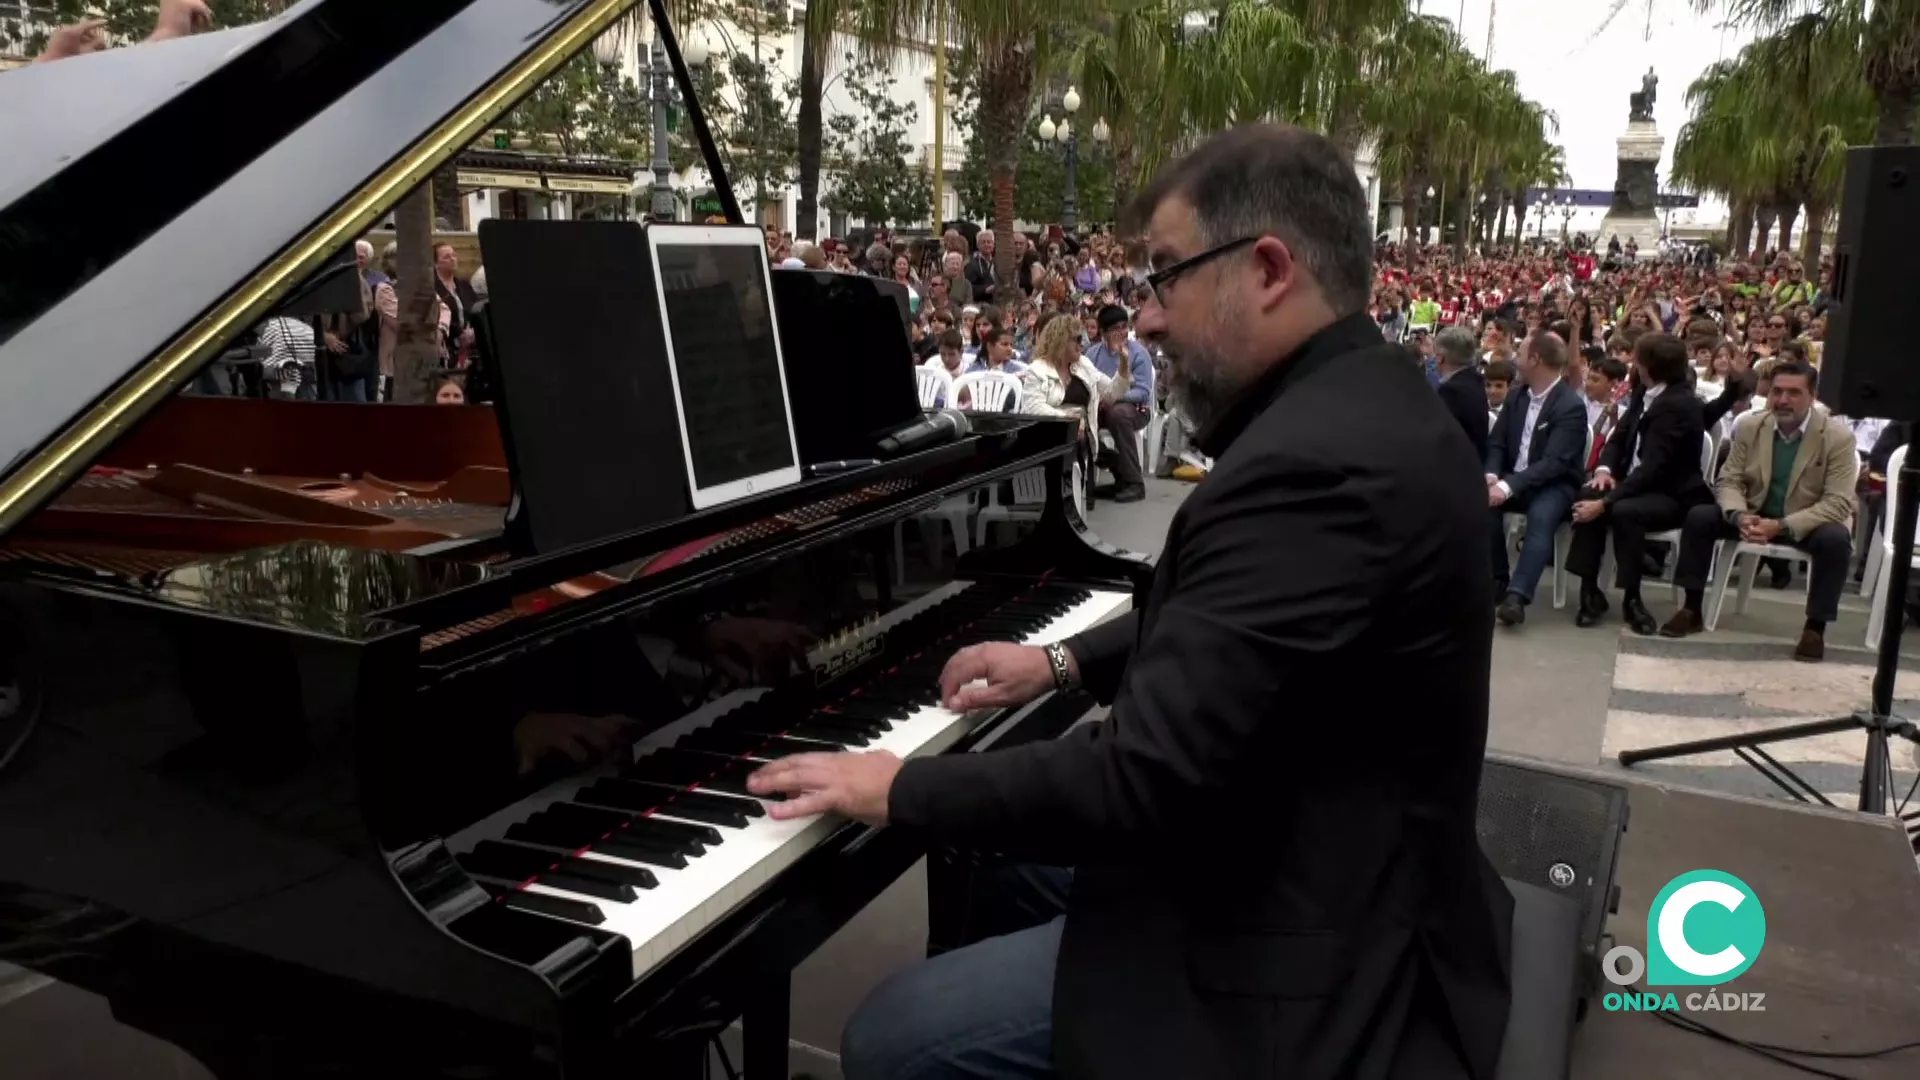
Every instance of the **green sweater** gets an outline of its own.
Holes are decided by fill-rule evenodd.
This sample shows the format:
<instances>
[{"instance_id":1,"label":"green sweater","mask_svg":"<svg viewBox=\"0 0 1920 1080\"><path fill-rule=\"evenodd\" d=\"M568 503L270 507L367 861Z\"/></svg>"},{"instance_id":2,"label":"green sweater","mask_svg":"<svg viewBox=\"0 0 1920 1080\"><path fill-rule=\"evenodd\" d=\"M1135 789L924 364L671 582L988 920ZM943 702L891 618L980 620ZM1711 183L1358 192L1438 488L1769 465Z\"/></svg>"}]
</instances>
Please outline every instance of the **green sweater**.
<instances>
[{"instance_id":1,"label":"green sweater","mask_svg":"<svg viewBox=\"0 0 1920 1080\"><path fill-rule=\"evenodd\" d=\"M1789 440L1777 430L1774 436L1769 486L1759 512L1761 518L1782 519L1785 515L1785 507L1794 465L1804 436Z\"/></svg>"}]
</instances>

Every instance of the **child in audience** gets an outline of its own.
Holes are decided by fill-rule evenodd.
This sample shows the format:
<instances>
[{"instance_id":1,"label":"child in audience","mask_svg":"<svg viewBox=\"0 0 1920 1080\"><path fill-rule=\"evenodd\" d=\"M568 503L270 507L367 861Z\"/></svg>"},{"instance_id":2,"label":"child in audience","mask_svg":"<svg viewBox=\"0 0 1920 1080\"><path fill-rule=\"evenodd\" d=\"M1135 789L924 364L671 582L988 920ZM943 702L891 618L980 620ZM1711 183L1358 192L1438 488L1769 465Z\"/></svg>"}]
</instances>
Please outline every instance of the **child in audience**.
<instances>
[{"instance_id":1,"label":"child in audience","mask_svg":"<svg viewBox=\"0 0 1920 1080\"><path fill-rule=\"evenodd\" d=\"M1512 362L1504 355L1496 355L1485 367L1483 373L1490 412L1497 412L1502 407L1516 376L1516 371Z\"/></svg>"}]
</instances>

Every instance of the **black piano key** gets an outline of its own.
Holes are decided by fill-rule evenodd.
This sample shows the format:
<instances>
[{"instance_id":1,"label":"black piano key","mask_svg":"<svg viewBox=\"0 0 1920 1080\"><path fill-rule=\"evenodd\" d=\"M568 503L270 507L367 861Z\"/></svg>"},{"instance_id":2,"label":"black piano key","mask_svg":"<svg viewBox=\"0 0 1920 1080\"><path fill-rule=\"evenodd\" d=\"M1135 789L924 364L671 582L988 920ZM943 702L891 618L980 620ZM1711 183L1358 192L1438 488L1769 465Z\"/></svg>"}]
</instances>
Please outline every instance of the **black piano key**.
<instances>
[{"instance_id":1,"label":"black piano key","mask_svg":"<svg viewBox=\"0 0 1920 1080\"><path fill-rule=\"evenodd\" d=\"M720 834L710 827L661 822L619 811L567 802L558 802L547 807L529 821L551 820L578 828L584 825L585 829L575 846L585 845L619 831L675 845L690 857L703 854L702 843L720 843Z\"/></svg>"},{"instance_id":2,"label":"black piano key","mask_svg":"<svg viewBox=\"0 0 1920 1080\"><path fill-rule=\"evenodd\" d=\"M509 843L488 840L478 843L473 850L457 856L457 861L471 873L490 876L513 881L524 881L558 868L564 857L545 851Z\"/></svg>"},{"instance_id":3,"label":"black piano key","mask_svg":"<svg viewBox=\"0 0 1920 1080\"><path fill-rule=\"evenodd\" d=\"M833 715L887 724L906 719L910 710L891 703L856 697L846 697L830 705Z\"/></svg>"},{"instance_id":4,"label":"black piano key","mask_svg":"<svg viewBox=\"0 0 1920 1080\"><path fill-rule=\"evenodd\" d=\"M857 735L871 740L891 729L891 721L873 720L827 711L818 711L805 718L805 722L813 728L824 730L839 730L851 735Z\"/></svg>"},{"instance_id":5,"label":"black piano key","mask_svg":"<svg viewBox=\"0 0 1920 1080\"><path fill-rule=\"evenodd\" d=\"M588 844L596 834L590 829L573 826L569 827L550 821L529 821L512 824L504 832L508 840L531 845L541 845L572 850Z\"/></svg>"},{"instance_id":6,"label":"black piano key","mask_svg":"<svg viewBox=\"0 0 1920 1080\"><path fill-rule=\"evenodd\" d=\"M668 845L692 858L703 853L702 844L717 844L722 841L718 831L709 826L665 821L643 816L629 816L620 824L610 829L605 829L581 841L581 845L588 846L601 839L618 835L632 836ZM591 809L577 804L566 803L550 808Z\"/></svg>"},{"instance_id":7,"label":"black piano key","mask_svg":"<svg viewBox=\"0 0 1920 1080\"><path fill-rule=\"evenodd\" d=\"M930 683L923 685L912 685L889 678L865 686L848 700L880 702L896 707L907 715L926 704L929 697L937 693L937 687Z\"/></svg>"},{"instance_id":8,"label":"black piano key","mask_svg":"<svg viewBox=\"0 0 1920 1080\"><path fill-rule=\"evenodd\" d=\"M605 918L598 906L593 903L517 890L500 894L503 905L518 910L532 912L596 926L604 922Z\"/></svg>"},{"instance_id":9,"label":"black piano key","mask_svg":"<svg viewBox=\"0 0 1920 1080\"><path fill-rule=\"evenodd\" d=\"M598 860L574 857L567 859L562 868L565 874L611 883L627 885L637 889L651 889L658 885L657 877L650 871L640 867L621 865Z\"/></svg>"},{"instance_id":10,"label":"black piano key","mask_svg":"<svg viewBox=\"0 0 1920 1080\"><path fill-rule=\"evenodd\" d=\"M622 830L604 839L581 838L576 835L572 840L561 840L550 830L528 823L519 823L508 828L505 834L508 840L553 850L555 858L570 856L579 851L589 851L647 865L678 869L687 866L687 857L683 852L684 846L704 851L698 843L685 845L661 840L632 837Z\"/></svg>"},{"instance_id":11,"label":"black piano key","mask_svg":"<svg viewBox=\"0 0 1920 1080\"><path fill-rule=\"evenodd\" d=\"M799 721L777 726L771 722L766 726L771 729L763 732L751 730L747 732L765 738L784 736L818 742L836 744L842 748L859 748L867 746L871 740L867 734L852 731L844 727L829 727L806 721Z\"/></svg>"},{"instance_id":12,"label":"black piano key","mask_svg":"<svg viewBox=\"0 0 1920 1080\"><path fill-rule=\"evenodd\" d=\"M749 795L746 785L746 778L750 773L750 771L731 771L715 775L702 783L703 790L745 797Z\"/></svg>"},{"instance_id":13,"label":"black piano key","mask_svg":"<svg viewBox=\"0 0 1920 1080\"><path fill-rule=\"evenodd\" d=\"M712 810L734 812L750 817L764 816L765 809L758 800L701 792L687 792L682 789L670 788L641 781L604 779L595 783L594 787L617 785L652 793L662 797L670 797L672 807L686 804L704 807Z\"/></svg>"},{"instance_id":14,"label":"black piano key","mask_svg":"<svg viewBox=\"0 0 1920 1080\"><path fill-rule=\"evenodd\" d=\"M680 846L660 843L628 835L624 830L612 836L587 844L587 850L611 857L644 864L674 869L684 869L687 865L687 856ZM698 845L690 845L703 851Z\"/></svg>"},{"instance_id":15,"label":"black piano key","mask_svg":"<svg viewBox=\"0 0 1920 1080\"><path fill-rule=\"evenodd\" d=\"M679 798L661 808L657 813L683 820L701 822L721 828L745 828L748 823L747 816L737 811L714 809L710 807L693 805Z\"/></svg>"},{"instance_id":16,"label":"black piano key","mask_svg":"<svg viewBox=\"0 0 1920 1080\"><path fill-rule=\"evenodd\" d=\"M562 871L556 871L539 875L536 883L553 888L612 901L626 903L632 902L638 897L633 888L626 884L603 881L596 878Z\"/></svg>"},{"instance_id":17,"label":"black piano key","mask_svg":"<svg viewBox=\"0 0 1920 1080\"><path fill-rule=\"evenodd\" d=\"M719 755L666 747L651 750L620 770L622 777L687 786L697 785L725 769L737 764L740 760L730 755Z\"/></svg>"},{"instance_id":18,"label":"black piano key","mask_svg":"<svg viewBox=\"0 0 1920 1080\"><path fill-rule=\"evenodd\" d=\"M722 834L712 826L661 820L654 817L637 817L630 820L624 829L628 832L643 836L655 836L674 839L684 844L690 842L701 844L716 845L722 842Z\"/></svg>"},{"instance_id":19,"label":"black piano key","mask_svg":"<svg viewBox=\"0 0 1920 1080\"><path fill-rule=\"evenodd\" d=\"M575 799L582 802L601 805L630 807L672 817L728 828L745 828L749 816L735 804L741 801L702 793L688 793L665 787L620 780L601 780L577 793Z\"/></svg>"},{"instance_id":20,"label":"black piano key","mask_svg":"<svg viewBox=\"0 0 1920 1080\"><path fill-rule=\"evenodd\" d=\"M675 742L676 747L718 753L726 753L768 760L799 753L824 750L829 751L845 749L845 743L827 742L731 730L724 731L707 728L690 733Z\"/></svg>"},{"instance_id":21,"label":"black piano key","mask_svg":"<svg viewBox=\"0 0 1920 1080\"><path fill-rule=\"evenodd\" d=\"M530 820L550 819L594 830L587 838L608 832L630 821L634 817L631 813L607 808L583 806L567 802L554 802L536 813Z\"/></svg>"}]
</instances>

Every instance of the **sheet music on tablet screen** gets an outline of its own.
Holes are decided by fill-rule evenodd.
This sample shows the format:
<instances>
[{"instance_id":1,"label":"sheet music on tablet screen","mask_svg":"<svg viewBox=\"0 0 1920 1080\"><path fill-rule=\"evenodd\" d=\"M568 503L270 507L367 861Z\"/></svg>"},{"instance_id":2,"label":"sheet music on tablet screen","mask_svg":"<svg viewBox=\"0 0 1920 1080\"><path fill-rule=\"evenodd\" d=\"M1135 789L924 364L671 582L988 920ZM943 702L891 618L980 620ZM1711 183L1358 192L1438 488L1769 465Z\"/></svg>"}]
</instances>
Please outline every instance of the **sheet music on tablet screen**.
<instances>
[{"instance_id":1,"label":"sheet music on tablet screen","mask_svg":"<svg viewBox=\"0 0 1920 1080\"><path fill-rule=\"evenodd\" d=\"M762 474L795 464L773 321L759 252L748 247L661 245L658 252L667 316L696 485L705 488Z\"/></svg>"}]
</instances>

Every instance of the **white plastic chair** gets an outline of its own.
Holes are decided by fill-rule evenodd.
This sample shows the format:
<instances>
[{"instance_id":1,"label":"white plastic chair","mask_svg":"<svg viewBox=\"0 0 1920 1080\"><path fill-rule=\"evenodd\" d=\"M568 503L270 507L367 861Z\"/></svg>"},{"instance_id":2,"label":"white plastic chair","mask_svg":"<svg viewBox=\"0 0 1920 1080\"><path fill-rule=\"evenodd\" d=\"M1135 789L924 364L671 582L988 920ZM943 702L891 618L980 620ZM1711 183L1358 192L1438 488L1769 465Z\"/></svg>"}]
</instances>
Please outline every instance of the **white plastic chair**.
<instances>
[{"instance_id":1,"label":"white plastic chair","mask_svg":"<svg viewBox=\"0 0 1920 1080\"><path fill-rule=\"evenodd\" d=\"M968 403L963 407L970 411L1012 412L1018 409L1022 388L1020 377L1007 371L976 371L961 376L953 382L948 402L958 402L962 390L967 393Z\"/></svg>"},{"instance_id":2,"label":"white plastic chair","mask_svg":"<svg viewBox=\"0 0 1920 1080\"><path fill-rule=\"evenodd\" d=\"M953 380L944 368L923 365L916 368L916 375L919 403L922 408L933 408L943 404L950 406L953 401Z\"/></svg>"},{"instance_id":3,"label":"white plastic chair","mask_svg":"<svg viewBox=\"0 0 1920 1080\"><path fill-rule=\"evenodd\" d=\"M1875 546L1869 555L1863 587L1869 596L1869 618L1865 645L1870 649L1878 647L1889 603L1904 604L1904 598L1888 599L1886 586L1891 575L1886 571L1893 554L1891 523L1898 493L1898 477L1909 447L1903 446L1893 451L1889 458L1886 474L1885 508L1880 525L1876 531ZM1916 551L1911 566L1920 567L1920 551Z\"/></svg>"},{"instance_id":4,"label":"white plastic chair","mask_svg":"<svg viewBox=\"0 0 1920 1080\"><path fill-rule=\"evenodd\" d=\"M1759 560L1765 558L1783 559L1793 563L1811 564L1811 556L1799 548L1784 544L1757 544L1739 540L1721 540L1716 548L1717 573L1714 578L1713 592L1704 621L1708 631L1716 628L1732 576L1743 558L1747 561L1738 592L1736 612L1743 615L1747 612L1754 579L1757 575ZM1882 612L1877 582L1867 634L1868 648L1877 646ZM1889 492L1891 497L1894 483L1890 469ZM1904 457L1904 447L1897 452L1896 462ZM1807 585L1810 592L1811 576L1809 571Z\"/></svg>"},{"instance_id":5,"label":"white plastic chair","mask_svg":"<svg viewBox=\"0 0 1920 1080\"><path fill-rule=\"evenodd\" d=\"M1667 580L1671 588L1673 601L1677 605L1682 604L1684 597L1683 592L1674 578L1678 565L1677 553L1682 533L1681 529L1676 528L1650 534L1645 538L1650 542L1657 541L1672 544L1675 550L1675 558L1671 561ZM1713 459L1717 456L1718 443L1712 433L1704 433L1703 438L1702 474L1710 488L1714 485L1711 476ZM1615 560L1610 543L1603 553L1599 580L1604 582L1612 580ZM1710 561L1709 576L1710 581L1717 562Z\"/></svg>"},{"instance_id":6,"label":"white plastic chair","mask_svg":"<svg viewBox=\"0 0 1920 1080\"><path fill-rule=\"evenodd\" d=\"M1566 600L1565 563L1570 546L1571 534L1571 519L1556 527L1554 538L1554 551L1552 567L1553 605L1556 609L1564 608ZM1503 519L1510 567L1517 557L1517 549L1524 533L1525 516L1517 512L1508 512ZM1594 434L1590 426L1586 431L1581 460L1583 465L1591 456Z\"/></svg>"},{"instance_id":7,"label":"white plastic chair","mask_svg":"<svg viewBox=\"0 0 1920 1080\"><path fill-rule=\"evenodd\" d=\"M1169 424L1173 422L1172 416L1167 411L1155 411L1145 427L1145 453L1142 459L1142 467L1143 475L1158 476L1163 475L1161 467L1163 452L1166 446L1166 436Z\"/></svg>"},{"instance_id":8,"label":"white plastic chair","mask_svg":"<svg viewBox=\"0 0 1920 1080\"><path fill-rule=\"evenodd\" d=\"M974 522L974 542L976 546L986 546L988 527L997 522L1038 520L1045 506L1046 494L1044 468L1034 468L1015 475L1011 480L1012 498L1009 504L1000 503L996 492L980 510ZM1084 508L1084 494L1075 492L1076 503ZM1078 466L1075 462L1073 476L1078 483Z\"/></svg>"},{"instance_id":9,"label":"white plastic chair","mask_svg":"<svg viewBox=\"0 0 1920 1080\"><path fill-rule=\"evenodd\" d=\"M1738 590L1736 613L1743 615L1747 612L1754 578L1758 572L1760 558L1778 558L1797 563L1811 563L1808 553L1794 547L1780 544L1758 544L1729 539L1718 542L1714 558L1717 571L1704 620L1705 628L1710 631L1716 629L1733 573L1742 559L1748 560ZM1869 645L1877 641L1877 627L1869 623Z\"/></svg>"},{"instance_id":10,"label":"white plastic chair","mask_svg":"<svg viewBox=\"0 0 1920 1080\"><path fill-rule=\"evenodd\" d=\"M958 407L960 391L968 390L969 411L1009 411L1017 406L1021 387L1019 377L1003 371L972 372L953 380L944 368L923 367L917 369L921 407L933 407L937 401L949 407ZM975 493L969 492L949 497L933 508L912 515L912 520L918 522L928 551L937 553L941 541L939 526L944 524L952 535L956 556L969 552L969 524L976 507ZM905 520L894 523L896 583L905 584L904 545Z\"/></svg>"},{"instance_id":11,"label":"white plastic chair","mask_svg":"<svg viewBox=\"0 0 1920 1080\"><path fill-rule=\"evenodd\" d=\"M1714 487L1713 465L1717 452L1717 443L1712 433L1704 433L1703 438L1703 445L1701 467L1701 475L1710 489ZM1646 539L1650 542L1657 541L1673 544L1677 553L1682 533L1681 529L1675 528L1656 533L1649 533ZM1673 563L1677 569L1677 556Z\"/></svg>"}]
</instances>

